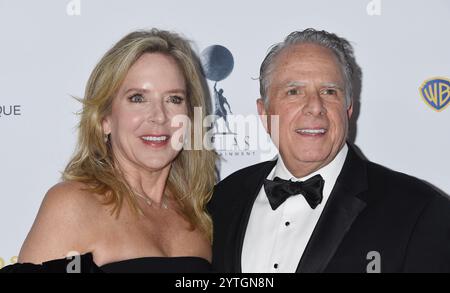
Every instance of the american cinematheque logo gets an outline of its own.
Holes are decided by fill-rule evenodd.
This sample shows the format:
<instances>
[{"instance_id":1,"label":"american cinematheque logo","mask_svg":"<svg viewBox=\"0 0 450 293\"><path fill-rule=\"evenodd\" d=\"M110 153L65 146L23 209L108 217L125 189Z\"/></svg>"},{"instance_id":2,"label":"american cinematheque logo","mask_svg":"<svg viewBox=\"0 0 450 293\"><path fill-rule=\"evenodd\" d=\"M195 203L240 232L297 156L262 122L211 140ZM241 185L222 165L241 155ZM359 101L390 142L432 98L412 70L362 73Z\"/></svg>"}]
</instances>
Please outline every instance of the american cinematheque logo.
<instances>
[{"instance_id":1,"label":"american cinematheque logo","mask_svg":"<svg viewBox=\"0 0 450 293\"><path fill-rule=\"evenodd\" d=\"M234 66L234 59L232 54L226 47L219 45L212 45L201 51L201 61L205 78L213 83L211 90L214 108L210 126L213 130L211 137L211 142L218 153L223 156L248 156L255 155L257 147L255 147L258 143L259 117L255 115L242 116L232 112L231 97L227 95L227 90L220 84L232 73Z\"/></svg>"},{"instance_id":2,"label":"american cinematheque logo","mask_svg":"<svg viewBox=\"0 0 450 293\"><path fill-rule=\"evenodd\" d=\"M13 116L20 116L22 115L21 110L21 105L1 105L0 103L0 118L3 118Z\"/></svg>"},{"instance_id":3,"label":"american cinematheque logo","mask_svg":"<svg viewBox=\"0 0 450 293\"><path fill-rule=\"evenodd\" d=\"M443 77L433 77L423 82L419 89L422 97L426 104L430 106L434 110L439 112L444 110L450 103L450 79Z\"/></svg>"}]
</instances>

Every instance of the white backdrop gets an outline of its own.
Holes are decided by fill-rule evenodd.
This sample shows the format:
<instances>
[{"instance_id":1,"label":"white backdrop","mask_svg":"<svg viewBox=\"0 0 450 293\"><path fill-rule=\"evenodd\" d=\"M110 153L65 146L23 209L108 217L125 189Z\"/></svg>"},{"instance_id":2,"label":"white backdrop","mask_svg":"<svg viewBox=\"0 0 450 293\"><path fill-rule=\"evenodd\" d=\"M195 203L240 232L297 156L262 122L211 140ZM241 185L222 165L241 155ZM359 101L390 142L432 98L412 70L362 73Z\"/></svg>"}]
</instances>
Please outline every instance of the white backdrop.
<instances>
[{"instance_id":1,"label":"white backdrop","mask_svg":"<svg viewBox=\"0 0 450 293\"><path fill-rule=\"evenodd\" d=\"M258 97L258 81L259 66L270 45L283 39L289 32L310 27L331 31L350 40L354 46L357 61L363 72L360 115L357 121L356 143L369 159L394 169L422 178L450 194L449 162L450 139L449 135L450 107L439 112L426 104L420 95L419 87L425 80L435 77L450 77L449 33L450 23L450 2L445 0L348 0L344 1L320 0L239 1L191 0L146 0L45 0L41 1L0 0L0 250L0 268L18 254L21 244L30 228L46 190L59 180L60 174L71 155L76 141L77 112L81 106L70 95L82 97L87 79L96 62L115 42L132 30L155 27L177 31L195 42L196 49L199 53L208 46L219 44L229 49L234 57L234 71L217 85L222 89L235 114L251 115L256 113L255 101ZM222 178L242 167L270 158L274 153L254 152L224 152L221 173Z\"/></svg>"}]
</instances>

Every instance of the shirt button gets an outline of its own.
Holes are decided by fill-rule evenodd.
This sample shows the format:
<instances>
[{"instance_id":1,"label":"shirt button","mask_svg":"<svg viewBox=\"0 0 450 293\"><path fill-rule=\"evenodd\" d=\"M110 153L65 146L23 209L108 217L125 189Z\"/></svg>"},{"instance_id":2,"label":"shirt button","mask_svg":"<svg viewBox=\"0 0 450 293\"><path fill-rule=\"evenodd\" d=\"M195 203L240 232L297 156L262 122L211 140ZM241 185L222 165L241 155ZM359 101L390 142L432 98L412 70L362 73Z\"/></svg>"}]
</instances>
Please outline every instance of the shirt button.
<instances>
[{"instance_id":1,"label":"shirt button","mask_svg":"<svg viewBox=\"0 0 450 293\"><path fill-rule=\"evenodd\" d=\"M276 269L278 268L278 264L276 262L274 265L275 270Z\"/></svg>"},{"instance_id":2,"label":"shirt button","mask_svg":"<svg viewBox=\"0 0 450 293\"><path fill-rule=\"evenodd\" d=\"M285 221L285 226L289 226L290 224L290 222L288 220L286 223Z\"/></svg>"}]
</instances>

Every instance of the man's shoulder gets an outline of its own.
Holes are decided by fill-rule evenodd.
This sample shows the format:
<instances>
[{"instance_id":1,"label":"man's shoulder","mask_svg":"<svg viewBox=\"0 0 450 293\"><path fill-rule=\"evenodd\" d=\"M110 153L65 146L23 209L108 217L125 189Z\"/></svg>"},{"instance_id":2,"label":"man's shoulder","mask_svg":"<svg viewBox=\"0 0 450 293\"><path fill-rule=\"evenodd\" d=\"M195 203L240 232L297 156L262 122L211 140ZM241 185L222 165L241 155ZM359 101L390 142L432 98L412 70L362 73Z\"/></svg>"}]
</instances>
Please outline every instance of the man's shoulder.
<instances>
[{"instance_id":1,"label":"man's shoulder","mask_svg":"<svg viewBox=\"0 0 450 293\"><path fill-rule=\"evenodd\" d=\"M391 170L383 166L373 163L368 163L368 170L370 197L373 203L372 207L378 208L375 214L381 215L380 223L385 223L383 228L387 235L393 231L408 238L408 250L405 259L404 270L409 271L415 271L419 272L432 271L440 272L449 270L448 261L450 257L448 250L450 230L450 199L445 193L424 180L396 171Z\"/></svg>"},{"instance_id":2,"label":"man's shoulder","mask_svg":"<svg viewBox=\"0 0 450 293\"><path fill-rule=\"evenodd\" d=\"M264 175L269 173L271 169L275 166L276 161L267 161L252 165L239 170L231 174L217 184L214 189L214 193L209 205L210 209L216 206L221 206L226 203L229 204L236 201L244 200L248 194L246 187L254 185L256 187Z\"/></svg>"},{"instance_id":3,"label":"man's shoulder","mask_svg":"<svg viewBox=\"0 0 450 293\"><path fill-rule=\"evenodd\" d=\"M382 195L391 197L393 196L410 204L417 203L415 204L427 205L431 202L440 202L448 207L445 208L450 209L450 198L429 183L416 177L397 171L373 162L368 162L368 172L369 188L376 190L378 190L378 195L382 194Z\"/></svg>"},{"instance_id":4,"label":"man's shoulder","mask_svg":"<svg viewBox=\"0 0 450 293\"><path fill-rule=\"evenodd\" d=\"M276 163L276 160L272 160L270 161L266 161L252 165L246 167L236 171L225 178L218 183L216 187L218 188L222 188L241 183L250 180L254 177L260 175L267 172L269 168L274 167Z\"/></svg>"}]
</instances>

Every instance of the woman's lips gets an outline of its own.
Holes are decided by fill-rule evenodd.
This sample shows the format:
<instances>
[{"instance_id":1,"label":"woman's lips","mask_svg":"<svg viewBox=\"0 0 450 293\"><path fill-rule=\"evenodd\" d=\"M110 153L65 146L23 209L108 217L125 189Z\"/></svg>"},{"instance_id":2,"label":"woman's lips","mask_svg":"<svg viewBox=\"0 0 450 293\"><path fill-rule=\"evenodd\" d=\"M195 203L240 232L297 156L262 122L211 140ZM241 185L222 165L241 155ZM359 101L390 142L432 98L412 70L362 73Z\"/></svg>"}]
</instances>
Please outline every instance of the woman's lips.
<instances>
[{"instance_id":1,"label":"woman's lips","mask_svg":"<svg viewBox=\"0 0 450 293\"><path fill-rule=\"evenodd\" d=\"M159 134L157 135L153 134L150 134L141 136L140 137L144 144L154 147L162 147L166 145L167 145L170 140L170 135L166 134Z\"/></svg>"}]
</instances>

